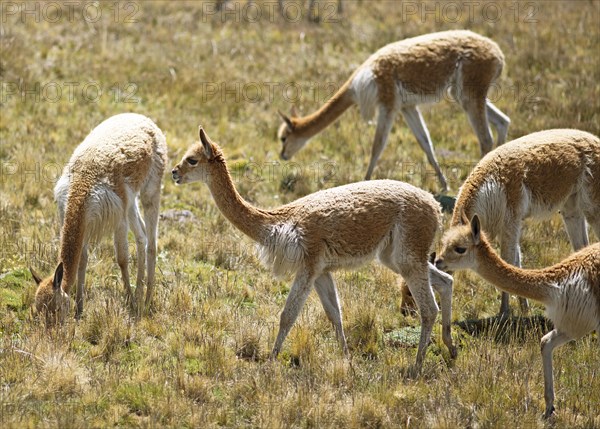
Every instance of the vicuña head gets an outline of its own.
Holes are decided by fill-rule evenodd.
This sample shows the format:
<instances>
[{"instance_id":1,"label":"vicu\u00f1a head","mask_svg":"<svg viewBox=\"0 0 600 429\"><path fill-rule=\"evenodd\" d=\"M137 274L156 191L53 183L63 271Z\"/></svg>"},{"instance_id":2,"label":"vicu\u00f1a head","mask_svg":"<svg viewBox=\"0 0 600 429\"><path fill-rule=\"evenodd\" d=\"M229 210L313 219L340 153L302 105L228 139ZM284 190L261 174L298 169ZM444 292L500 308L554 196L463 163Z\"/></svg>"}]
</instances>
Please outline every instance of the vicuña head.
<instances>
[{"instance_id":1,"label":"vicu\u00f1a head","mask_svg":"<svg viewBox=\"0 0 600 429\"><path fill-rule=\"evenodd\" d=\"M277 136L282 145L280 156L283 160L289 160L301 149L307 144L311 137L303 136L298 130L297 125L295 108L293 108L289 117L280 111L278 112L283 120L278 130Z\"/></svg>"},{"instance_id":2,"label":"vicu\u00f1a head","mask_svg":"<svg viewBox=\"0 0 600 429\"><path fill-rule=\"evenodd\" d=\"M35 296L35 310L40 314L44 314L48 323L58 322L63 323L70 310L70 298L63 290L61 285L63 277L63 263L61 262L57 267L54 274L43 280L34 270L30 268L31 273L38 286Z\"/></svg>"},{"instance_id":3,"label":"vicu\u00f1a head","mask_svg":"<svg viewBox=\"0 0 600 429\"><path fill-rule=\"evenodd\" d=\"M212 169L215 163L224 164L224 159L221 149L210 140L203 128L199 125L199 132L200 142L193 144L187 151L180 162L173 168L172 173L173 180L178 184L197 182L209 183L212 176L213 176Z\"/></svg>"},{"instance_id":4,"label":"vicu\u00f1a head","mask_svg":"<svg viewBox=\"0 0 600 429\"><path fill-rule=\"evenodd\" d=\"M464 270L469 269L476 270L477 266L477 248L481 241L481 234L485 234L481 231L480 222L478 215L474 215L471 222L463 220L463 223L448 230L444 236L443 249L439 259L437 259L436 264L437 268L447 271Z\"/></svg>"}]
</instances>

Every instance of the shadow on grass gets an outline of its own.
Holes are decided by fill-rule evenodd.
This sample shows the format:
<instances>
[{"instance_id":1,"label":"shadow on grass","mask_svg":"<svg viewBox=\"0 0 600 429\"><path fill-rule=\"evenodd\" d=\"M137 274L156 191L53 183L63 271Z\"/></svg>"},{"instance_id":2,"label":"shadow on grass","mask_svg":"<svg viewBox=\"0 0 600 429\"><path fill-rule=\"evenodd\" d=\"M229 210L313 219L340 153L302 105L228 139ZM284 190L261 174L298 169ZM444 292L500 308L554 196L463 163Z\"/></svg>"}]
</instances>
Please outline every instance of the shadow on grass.
<instances>
[{"instance_id":1,"label":"shadow on grass","mask_svg":"<svg viewBox=\"0 0 600 429\"><path fill-rule=\"evenodd\" d=\"M474 337L491 337L496 342L501 343L505 343L517 341L521 342L530 336L540 337L553 329L553 325L550 320L541 315L528 316L530 317L514 316L505 317L501 316L497 316L481 319L472 319L453 323L462 329L468 334Z\"/></svg>"}]
</instances>

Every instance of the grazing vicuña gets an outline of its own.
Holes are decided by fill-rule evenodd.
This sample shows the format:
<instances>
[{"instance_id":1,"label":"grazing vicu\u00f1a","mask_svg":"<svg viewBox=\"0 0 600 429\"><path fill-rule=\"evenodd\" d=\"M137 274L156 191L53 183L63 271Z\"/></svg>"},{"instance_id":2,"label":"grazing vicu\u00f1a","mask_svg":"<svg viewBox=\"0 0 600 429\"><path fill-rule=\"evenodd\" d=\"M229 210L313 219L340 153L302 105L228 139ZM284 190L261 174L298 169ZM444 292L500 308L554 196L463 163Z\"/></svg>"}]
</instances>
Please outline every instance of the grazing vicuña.
<instances>
[{"instance_id":1,"label":"grazing vicu\u00f1a","mask_svg":"<svg viewBox=\"0 0 600 429\"><path fill-rule=\"evenodd\" d=\"M431 138L418 106L424 103L439 102L448 89L466 113L478 138L482 156L493 149L493 141L487 119L497 130L497 146L505 143L510 119L487 99L488 90L501 73L504 65L504 56L497 44L487 38L467 30L454 30L422 35L386 45L371 56L358 68L337 92L317 111L305 117L296 117L293 109L291 118L279 112L284 121L279 128L278 137L283 145L281 157L288 160L313 137L333 122L352 105L357 104L364 119L371 120L377 108L378 112L377 126L366 178L370 179L377 162L385 146L395 118L400 111L435 170L443 191L447 190L447 181L436 159Z\"/></svg>"},{"instance_id":2,"label":"grazing vicu\u00f1a","mask_svg":"<svg viewBox=\"0 0 600 429\"><path fill-rule=\"evenodd\" d=\"M116 258L121 271L128 301L134 306L128 271L128 250L127 233L129 225L135 235L137 252L137 272L135 305L140 316L144 306L143 295L146 264L147 271L145 307L149 306L151 301L155 274L157 230L162 175L167 161L166 139L160 129L147 117L132 112L114 116L97 125L75 150L56 185L54 191L58 207L59 219L62 226L61 235L59 263L54 275L44 280L32 271L38 286L35 298L36 310L46 313L48 321L58 320L63 321L69 309L71 287L77 281L76 298L76 317L80 317L83 311L85 278L88 255L88 243L110 232L114 233ZM138 195L144 210L144 220L141 219L137 203Z\"/></svg>"}]
</instances>

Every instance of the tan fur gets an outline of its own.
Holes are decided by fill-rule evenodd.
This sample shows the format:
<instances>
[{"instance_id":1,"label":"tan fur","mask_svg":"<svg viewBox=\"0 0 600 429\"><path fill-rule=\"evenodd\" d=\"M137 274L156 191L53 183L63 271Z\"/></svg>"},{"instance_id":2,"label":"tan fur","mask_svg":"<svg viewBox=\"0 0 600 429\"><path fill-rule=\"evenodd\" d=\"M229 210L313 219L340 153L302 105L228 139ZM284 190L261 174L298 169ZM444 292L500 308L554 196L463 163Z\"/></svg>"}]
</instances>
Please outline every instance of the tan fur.
<instances>
[{"instance_id":1,"label":"tan fur","mask_svg":"<svg viewBox=\"0 0 600 429\"><path fill-rule=\"evenodd\" d=\"M436 94L453 79L458 64L462 65L465 90L472 91L472 95L485 98L490 85L500 74L504 65L504 56L497 44L489 39L469 31L458 30L427 34L389 44L378 51L366 61L371 64L379 88L380 100L391 111L397 103L396 92L388 90L399 82L412 93L427 95Z\"/></svg>"},{"instance_id":2,"label":"tan fur","mask_svg":"<svg viewBox=\"0 0 600 429\"><path fill-rule=\"evenodd\" d=\"M357 267L377 257L381 262L405 278L419 304L423 325L421 342L417 356L416 369L420 368L437 310L428 276L441 278L440 294L448 298L442 309L444 324L444 340L454 356L455 352L450 335L450 316L451 278L442 279L433 265L428 266L427 258L440 222L440 207L430 194L408 184L389 180L361 182L320 191L280 207L268 210L255 208L245 201L236 191L219 147L210 141L201 128L200 133L201 142L192 146L173 170L173 179L179 184L203 181L207 184L219 209L235 226L258 243L263 261L270 263L276 274L292 273L296 276L281 317L280 330L273 351L273 357L277 355L284 340L313 286L317 289L325 310L335 326L345 352L347 351L335 285L329 272L337 269Z\"/></svg>"},{"instance_id":3,"label":"tan fur","mask_svg":"<svg viewBox=\"0 0 600 429\"><path fill-rule=\"evenodd\" d=\"M443 239L443 249L440 257L436 262L437 268L445 270L471 269L503 291L539 301L545 305L547 314L554 324L554 330L542 338L542 355L544 366L545 394L546 406L545 417L550 417L554 411L554 395L552 371L552 353L553 349L571 340L577 339L594 330L600 333L600 244L591 245L570 256L561 262L545 269L527 270L512 266L504 261L495 253L486 236L480 229L480 222L477 214L469 224L455 226L446 232Z\"/></svg>"},{"instance_id":4,"label":"tan fur","mask_svg":"<svg viewBox=\"0 0 600 429\"><path fill-rule=\"evenodd\" d=\"M488 127L488 116L498 132L498 146L505 141L509 119L485 98L491 85L500 74L504 65L504 57L498 45L489 39L467 30L453 30L414 37L386 45L375 53L356 70L349 79L327 103L316 112L306 117L283 117L284 121L278 130L278 137L283 142L282 158L289 159L315 135L334 121L353 104L357 104L365 118L370 119L376 104L379 108L378 125L371 159L366 176L368 180L386 143L392 121L398 111L402 113L436 171L443 188L447 189L447 183L433 152L433 146L424 122L416 106L423 103L439 101L446 90L450 89L454 97L466 111L479 139L482 155L490 151L493 145Z\"/></svg>"},{"instance_id":5,"label":"tan fur","mask_svg":"<svg viewBox=\"0 0 600 429\"><path fill-rule=\"evenodd\" d=\"M60 251L60 260L64 273L53 292L53 279L56 275L39 283L35 303L37 310L52 313L59 311L51 300L57 294L63 294L63 301L68 299L72 286L77 282L77 317L81 315L83 308L83 291L88 242L96 240L107 232L115 232L115 244L128 298L131 299L127 266L127 224L130 223L136 237L138 258L138 276L137 283L138 311L141 311L146 251L148 255L148 278L146 304L149 304L153 285L156 250L156 231L161 179L167 159L166 140L160 129L149 119L141 115L129 113L113 116L97 126L75 150L55 188L55 195L59 208L59 215L62 225ZM144 222L139 218L136 198L140 194L148 231L148 243L146 239Z\"/></svg>"},{"instance_id":6,"label":"tan fur","mask_svg":"<svg viewBox=\"0 0 600 429\"><path fill-rule=\"evenodd\" d=\"M584 193L596 207L600 206L600 140L596 136L583 131L568 129L552 129L533 133L514 140L494 150L479 162L460 189L452 219L452 225L461 224L461 210L468 217L472 216L478 200L484 197L481 190L486 182L493 181L503 188L506 199L507 214L513 219L530 215L522 206L522 192L525 187L531 194L536 204L547 208L552 212L556 211L575 193ZM493 237L500 232L494 228L502 229L502 225L494 223L487 227ZM494 214L479 212L485 228L488 219ZM587 215L594 219L600 215L588 210Z\"/></svg>"}]
</instances>

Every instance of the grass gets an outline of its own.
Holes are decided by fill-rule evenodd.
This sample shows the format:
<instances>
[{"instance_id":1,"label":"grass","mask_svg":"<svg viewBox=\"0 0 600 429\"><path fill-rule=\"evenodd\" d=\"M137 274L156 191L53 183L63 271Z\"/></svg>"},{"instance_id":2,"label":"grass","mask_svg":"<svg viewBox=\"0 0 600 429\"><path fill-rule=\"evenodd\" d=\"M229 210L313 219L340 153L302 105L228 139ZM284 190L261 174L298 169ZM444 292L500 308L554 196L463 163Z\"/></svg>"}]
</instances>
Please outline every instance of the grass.
<instances>
[{"instance_id":1,"label":"grass","mask_svg":"<svg viewBox=\"0 0 600 429\"><path fill-rule=\"evenodd\" d=\"M92 128L108 116L129 110L150 115L166 133L172 165L195 139L199 122L226 151L240 192L257 206L272 207L320 189L362 179L375 130L353 108L289 162L279 161L275 132L279 122L276 109L289 110L293 101L302 113L317 109L366 57L386 43L426 32L466 27L495 39L504 51L507 64L493 100L511 117L510 139L544 128L573 127L600 134L599 2L595 1L448 3L346 1L341 15L333 14L332 2L320 2L321 20L318 24L292 16L302 3L288 1L287 20L273 8L275 3L257 2L263 16L257 21L245 2L231 2L229 8L217 13L208 2L133 2L76 4L3 2L0 32L1 59L0 174L0 422L3 427L441 427L542 427L543 383L539 350L540 325L523 323L508 338L482 322L499 309L498 292L470 272L455 274L454 321L481 321L469 333L455 324L453 334L461 349L455 362L449 359L437 325L421 378L409 379L406 371L417 353L411 345L418 317L401 315L397 279L377 265L336 274L353 361L345 361L316 295L310 298L276 362L267 361L290 282L276 280L258 264L251 242L221 217L203 184L177 187L165 176L161 211L188 210L192 216L165 216L159 227L158 282L152 314L135 324L128 314L110 240L99 242L89 257L86 306L81 322L69 321L59 329L47 330L30 313L35 287L27 267L48 275L56 265L59 227L51 188L73 150ZM559 427L599 428L600 356L597 336L591 335L555 352L555 378ZM479 157L477 140L457 104L447 101L422 109L440 159L455 191ZM404 180L435 192L437 182L413 136L399 119L374 176ZM523 238L524 266L548 266L569 254L570 248L559 216L542 223L527 223ZM531 313L538 318L543 310L535 304ZM27 7L32 13L23 15L13 7ZM459 18L450 9L459 5Z\"/></svg>"}]
</instances>

